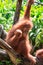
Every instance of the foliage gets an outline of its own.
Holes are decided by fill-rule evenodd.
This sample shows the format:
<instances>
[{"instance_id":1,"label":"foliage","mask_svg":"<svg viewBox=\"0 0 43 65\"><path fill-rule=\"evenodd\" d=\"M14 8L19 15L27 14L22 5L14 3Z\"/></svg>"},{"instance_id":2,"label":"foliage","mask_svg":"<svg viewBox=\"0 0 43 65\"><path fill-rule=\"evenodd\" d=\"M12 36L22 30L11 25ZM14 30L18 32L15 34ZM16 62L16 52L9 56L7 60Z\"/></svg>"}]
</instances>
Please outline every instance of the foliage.
<instances>
[{"instance_id":1,"label":"foliage","mask_svg":"<svg viewBox=\"0 0 43 65\"><path fill-rule=\"evenodd\" d=\"M12 61L5 60L7 61L0 61L0 65L14 65L10 62Z\"/></svg>"},{"instance_id":2,"label":"foliage","mask_svg":"<svg viewBox=\"0 0 43 65\"><path fill-rule=\"evenodd\" d=\"M16 3L14 1L14 4L12 0L4 0L2 1L0 0L0 24L3 24L5 29L5 30L10 28L13 22L13 15L16 8ZM13 5L12 6L12 4L13 4Z\"/></svg>"},{"instance_id":3,"label":"foliage","mask_svg":"<svg viewBox=\"0 0 43 65\"><path fill-rule=\"evenodd\" d=\"M16 7L16 1L18 0L0 0L0 24L3 24L5 30L8 31L11 27L13 22L14 14ZM30 32L29 35L30 33L30 37L33 43L33 45L35 45L35 41L37 37L40 32L40 29L43 29L43 6L39 5L35 4L37 5L33 5L31 9L31 15L33 19L33 24L34 24L33 28ZM23 13L24 15L24 10L26 7L26 2L28 1L24 0L22 4L21 12L20 16L22 17ZM37 0L41 2L43 1L41 0Z\"/></svg>"},{"instance_id":4,"label":"foliage","mask_svg":"<svg viewBox=\"0 0 43 65\"><path fill-rule=\"evenodd\" d=\"M43 0L38 0L41 2L43 2Z\"/></svg>"},{"instance_id":5,"label":"foliage","mask_svg":"<svg viewBox=\"0 0 43 65\"><path fill-rule=\"evenodd\" d=\"M35 42L37 46L37 48L40 43L43 44L43 30L41 30L36 37Z\"/></svg>"},{"instance_id":6,"label":"foliage","mask_svg":"<svg viewBox=\"0 0 43 65\"><path fill-rule=\"evenodd\" d=\"M35 50L37 46L39 48L41 43L42 45L43 43L43 6L39 5L35 4L37 5L32 5L31 11L31 15L33 22L34 25L32 30L30 30L29 34L30 38L32 41L33 45L35 48ZM14 14L14 13L16 9L16 1L18 0L0 0L0 24L2 24L3 25L5 30L8 31L11 27L13 22ZM24 0L22 4L21 12L20 16L22 17L24 13L24 9L26 8L26 2L28 1ZM43 0L39 0L37 1L43 2ZM7 64L9 65L9 62L6 61ZM1 61L0 64L1 65L3 65Z\"/></svg>"},{"instance_id":7,"label":"foliage","mask_svg":"<svg viewBox=\"0 0 43 65\"><path fill-rule=\"evenodd\" d=\"M0 0L0 24L3 24L5 30L8 31L11 27L13 22L14 14L16 7L16 1L18 0ZM39 5L35 4L37 5L33 5L31 9L31 15L33 19L33 24L34 24L33 28L30 32L29 35L30 33L30 37L33 43L34 46L35 44L35 40L37 36L40 32L40 29L43 29L43 6ZM24 13L24 9L26 8L26 2L28 1L24 0L22 5L20 17L21 15L21 18ZM41 2L42 2L42 1L41 0ZM12 4L13 4L13 5L12 6Z\"/></svg>"},{"instance_id":8,"label":"foliage","mask_svg":"<svg viewBox=\"0 0 43 65\"><path fill-rule=\"evenodd\" d=\"M43 30L43 6L39 5L40 6L33 6L31 11L31 15L33 18L33 24L34 24L33 28L30 32L30 38L32 39L33 45L36 45L34 44L38 42L35 42L36 39L41 30ZM42 33L42 35L43 35L43 34ZM41 40L42 40L42 39L41 38ZM41 44L41 43L40 42L40 44ZM38 43L38 45L39 45L39 44Z\"/></svg>"}]
</instances>

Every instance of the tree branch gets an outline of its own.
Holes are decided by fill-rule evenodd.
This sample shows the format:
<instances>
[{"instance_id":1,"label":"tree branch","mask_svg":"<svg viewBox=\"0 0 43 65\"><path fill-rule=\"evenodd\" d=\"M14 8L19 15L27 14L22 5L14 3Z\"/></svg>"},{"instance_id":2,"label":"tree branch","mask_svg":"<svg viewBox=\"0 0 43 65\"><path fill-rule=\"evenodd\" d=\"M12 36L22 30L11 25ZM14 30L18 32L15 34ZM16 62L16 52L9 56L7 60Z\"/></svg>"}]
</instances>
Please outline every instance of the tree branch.
<instances>
[{"instance_id":1,"label":"tree branch","mask_svg":"<svg viewBox=\"0 0 43 65\"><path fill-rule=\"evenodd\" d=\"M18 65L19 64L19 65L31 65L31 62L29 62L30 61L23 57L18 55L12 48L12 47L6 43L5 41L2 40L0 37L0 46L1 48L5 49L5 50L0 49L0 57L7 57L7 58L10 57L11 61L14 63L14 65ZM36 57L35 59L36 59L36 64L35 65L43 65L43 63L41 63L39 59ZM5 51L5 50L7 50ZM19 60L17 61L17 60ZM9 56L8 56L9 55ZM1 59L1 58L0 59ZM19 61L19 62L18 61Z\"/></svg>"},{"instance_id":2,"label":"tree branch","mask_svg":"<svg viewBox=\"0 0 43 65\"><path fill-rule=\"evenodd\" d=\"M18 22L20 14L21 7L22 3L22 0L18 0L17 2L15 14L14 19L13 25Z\"/></svg>"},{"instance_id":3,"label":"tree branch","mask_svg":"<svg viewBox=\"0 0 43 65\"><path fill-rule=\"evenodd\" d=\"M20 56L12 49L13 48L0 38L0 46L1 48L5 49L5 50L0 50L0 53L3 56L4 55L5 58L5 55L6 55L6 57L8 57L8 55L9 55L10 58L11 60L14 63L14 65L18 65L19 64L19 65L22 64L21 62L23 62L23 64L28 65L29 64L29 61L25 60L25 58L21 56ZM23 59L24 61L22 61ZM7 54L9 54L7 55ZM6 50L6 51L5 51ZM27 64L28 63L28 64Z\"/></svg>"},{"instance_id":4,"label":"tree branch","mask_svg":"<svg viewBox=\"0 0 43 65\"><path fill-rule=\"evenodd\" d=\"M9 45L4 41L0 38L0 48L1 46L4 50L5 49L9 56L12 62L16 65L17 65L17 58L15 52L10 45Z\"/></svg>"}]
</instances>

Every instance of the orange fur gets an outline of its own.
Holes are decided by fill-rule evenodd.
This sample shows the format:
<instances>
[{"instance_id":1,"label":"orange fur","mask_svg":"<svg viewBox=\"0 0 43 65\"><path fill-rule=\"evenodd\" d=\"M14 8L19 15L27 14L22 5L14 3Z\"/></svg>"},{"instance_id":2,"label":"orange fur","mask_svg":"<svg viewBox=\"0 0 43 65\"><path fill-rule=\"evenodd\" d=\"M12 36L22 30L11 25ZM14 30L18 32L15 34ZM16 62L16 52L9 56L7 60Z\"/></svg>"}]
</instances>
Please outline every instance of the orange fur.
<instances>
[{"instance_id":1,"label":"orange fur","mask_svg":"<svg viewBox=\"0 0 43 65\"><path fill-rule=\"evenodd\" d=\"M28 32L33 27L32 21L31 21L31 17L30 17L30 9L31 9L31 4L33 3L33 0L29 0L28 3L24 17L21 20L18 21L18 23L15 24L8 33L7 37L6 37L6 42L12 46L14 50L18 53L22 55L34 63L35 61L34 57L30 53L32 48L28 39ZM17 30L19 30L18 32ZM21 32L20 31L21 31Z\"/></svg>"},{"instance_id":2,"label":"orange fur","mask_svg":"<svg viewBox=\"0 0 43 65\"><path fill-rule=\"evenodd\" d=\"M38 50L36 52L36 56L40 58L43 58L43 49Z\"/></svg>"}]
</instances>

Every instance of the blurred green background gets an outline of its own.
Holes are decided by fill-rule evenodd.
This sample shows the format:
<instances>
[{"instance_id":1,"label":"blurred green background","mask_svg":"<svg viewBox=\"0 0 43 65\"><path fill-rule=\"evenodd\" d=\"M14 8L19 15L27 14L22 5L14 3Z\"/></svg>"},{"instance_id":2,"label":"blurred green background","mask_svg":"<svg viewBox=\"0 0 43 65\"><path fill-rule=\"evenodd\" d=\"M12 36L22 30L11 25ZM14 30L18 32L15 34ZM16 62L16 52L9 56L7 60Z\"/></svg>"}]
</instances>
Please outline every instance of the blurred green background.
<instances>
[{"instance_id":1,"label":"blurred green background","mask_svg":"<svg viewBox=\"0 0 43 65\"><path fill-rule=\"evenodd\" d=\"M32 44L34 47L34 51L35 51L40 48L43 48L43 5L39 4L35 4L33 5L32 6L31 11L31 15L33 22L34 25L32 30L30 30L29 35L30 38L32 42ZM10 31L8 30L12 27L14 16L14 12L15 14L17 0L0 0L0 24L2 24L3 25L5 30L8 31ZM26 8L27 0L23 0L22 5L20 16L21 17L22 17L24 13L24 9ZM43 0L35 0L38 2L43 4ZM6 65L11 65L10 62L11 61L6 61ZM0 65L3 65L2 61L1 63L0 61ZM4 65L5 65L5 64L4 63Z\"/></svg>"}]
</instances>

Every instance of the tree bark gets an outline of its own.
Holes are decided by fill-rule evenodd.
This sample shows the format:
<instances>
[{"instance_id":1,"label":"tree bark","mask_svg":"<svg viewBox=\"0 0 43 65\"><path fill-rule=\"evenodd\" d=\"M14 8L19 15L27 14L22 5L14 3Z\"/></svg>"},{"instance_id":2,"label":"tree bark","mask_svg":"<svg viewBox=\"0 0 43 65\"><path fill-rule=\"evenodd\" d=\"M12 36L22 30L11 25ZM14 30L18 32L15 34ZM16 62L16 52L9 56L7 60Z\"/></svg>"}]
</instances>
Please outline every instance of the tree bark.
<instances>
[{"instance_id":1,"label":"tree bark","mask_svg":"<svg viewBox=\"0 0 43 65\"><path fill-rule=\"evenodd\" d=\"M4 41L0 38L0 47L3 48L4 50L0 50L0 55L1 55L1 57L10 57L11 60L13 62L14 65L23 65L23 64L26 65L27 64L27 65L29 64L29 61L27 61L24 57L21 56L19 56L19 54L18 54L13 50L11 46L6 43L5 41ZM7 50L5 51L5 50ZM24 59L25 59L25 60Z\"/></svg>"},{"instance_id":2,"label":"tree bark","mask_svg":"<svg viewBox=\"0 0 43 65\"><path fill-rule=\"evenodd\" d=\"M22 0L17 0L16 10L15 13L13 25L18 22L20 16L20 12L22 3Z\"/></svg>"},{"instance_id":3,"label":"tree bark","mask_svg":"<svg viewBox=\"0 0 43 65\"><path fill-rule=\"evenodd\" d=\"M6 42L0 38L0 47L3 48L4 50L0 49L0 60L4 59L4 56L5 58L9 58L10 57L10 59L14 65L31 65L31 62L22 56L20 56L19 54L16 53L10 45L8 45ZM43 65L43 63L40 62L40 60L37 57L35 58L37 62L36 63L35 65ZM7 50L5 51L5 50Z\"/></svg>"},{"instance_id":4,"label":"tree bark","mask_svg":"<svg viewBox=\"0 0 43 65\"><path fill-rule=\"evenodd\" d=\"M16 59L17 59L15 52L10 45L9 45L4 41L0 38L0 47L4 49L5 49L9 56L12 62L16 65L17 65Z\"/></svg>"}]
</instances>

